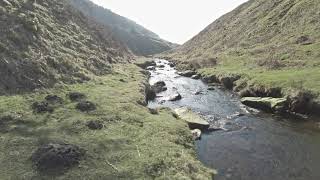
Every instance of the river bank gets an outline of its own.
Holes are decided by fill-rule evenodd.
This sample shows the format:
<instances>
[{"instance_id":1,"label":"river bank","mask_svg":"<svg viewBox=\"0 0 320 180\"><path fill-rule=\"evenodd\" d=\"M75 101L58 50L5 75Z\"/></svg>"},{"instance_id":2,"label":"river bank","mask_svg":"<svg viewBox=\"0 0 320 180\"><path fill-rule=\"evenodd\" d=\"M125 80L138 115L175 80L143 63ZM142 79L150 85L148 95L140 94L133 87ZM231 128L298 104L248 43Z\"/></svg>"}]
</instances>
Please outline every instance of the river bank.
<instances>
[{"instance_id":1,"label":"river bank","mask_svg":"<svg viewBox=\"0 0 320 180\"><path fill-rule=\"evenodd\" d=\"M145 89L148 77L143 70L132 64L114 65L111 74L101 77L97 77L86 83L70 85L60 85L54 88L39 90L33 93L11 96L0 96L0 140L1 144L0 151L0 174L3 179L133 179L211 179L212 171L197 160L193 140L187 125L182 121L173 117L169 109L160 109L151 112L146 106L146 98Z\"/></svg>"},{"instance_id":2,"label":"river bank","mask_svg":"<svg viewBox=\"0 0 320 180\"><path fill-rule=\"evenodd\" d=\"M223 64L217 64L216 60L201 62L191 62L172 59L171 57L160 57L162 58L166 58L175 63L178 69L181 71L191 70L197 73L205 83L219 83L228 89L233 91L239 95L239 97L260 97L283 98L287 98L287 103L284 111L292 115L302 116L307 115L314 115L318 116L320 112L320 100L319 96L320 92L320 82L319 75L320 69L315 68L303 69L292 69L272 70L268 70L261 68L248 68L240 64L234 64L234 61L230 62L225 60Z\"/></svg>"},{"instance_id":3,"label":"river bank","mask_svg":"<svg viewBox=\"0 0 320 180\"><path fill-rule=\"evenodd\" d=\"M295 180L306 179L317 180L320 176L317 163L320 159L320 155L317 149L320 149L320 131L317 119L312 119L304 120L267 113L257 111L242 105L237 95L217 83L210 86L200 80L190 78L179 75L185 73L180 73L165 60L157 59L157 67L150 69L151 77L149 81L151 85L156 84L160 81L166 83L166 90L156 94L156 99L149 101L148 107L155 108L167 107L174 109L183 107L188 108L209 122L210 126L210 131L203 131L201 138L196 143L198 157L206 166L217 169L218 174L214 177L219 180L256 180L254 179L267 180L271 179L278 180ZM169 97L177 93L181 94L181 99L176 101L168 101Z\"/></svg>"}]
</instances>

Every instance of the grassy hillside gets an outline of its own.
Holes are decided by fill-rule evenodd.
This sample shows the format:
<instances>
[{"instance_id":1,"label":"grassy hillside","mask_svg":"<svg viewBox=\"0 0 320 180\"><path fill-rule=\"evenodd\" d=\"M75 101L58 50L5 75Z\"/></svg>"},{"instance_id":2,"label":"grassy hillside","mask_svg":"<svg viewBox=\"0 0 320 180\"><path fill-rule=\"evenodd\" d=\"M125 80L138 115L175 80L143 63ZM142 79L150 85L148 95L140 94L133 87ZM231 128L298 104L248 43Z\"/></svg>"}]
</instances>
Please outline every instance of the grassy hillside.
<instances>
[{"instance_id":1,"label":"grassy hillside","mask_svg":"<svg viewBox=\"0 0 320 180\"><path fill-rule=\"evenodd\" d=\"M171 49L177 45L169 42L162 39L157 35L132 21L126 18L114 13L111 11L95 4L89 0L69 0L70 3L76 8L99 23L106 25L112 28L114 35L131 49L134 54L139 55L150 55L163 52Z\"/></svg>"},{"instance_id":2,"label":"grassy hillside","mask_svg":"<svg viewBox=\"0 0 320 180\"><path fill-rule=\"evenodd\" d=\"M244 88L252 86L273 87L278 87L282 89L284 94L289 94L289 92L299 90L310 90L316 97L320 92L320 3L316 0L250 0L231 12L223 16L214 22L196 36L176 50L168 52L165 56L179 61L181 67L195 68L205 75L239 75L243 78L236 83Z\"/></svg>"},{"instance_id":3,"label":"grassy hillside","mask_svg":"<svg viewBox=\"0 0 320 180\"><path fill-rule=\"evenodd\" d=\"M1 27L0 46L0 94L8 94L17 93L44 87L51 87L57 83L77 83L86 81L97 75L102 75L110 72L112 63L119 62L126 62L130 60L132 55L121 43L113 38L112 32L109 28L93 23L80 13L71 7L63 0L54 0L50 1L40 0L4 0L0 2L0 23Z\"/></svg>"},{"instance_id":4,"label":"grassy hillside","mask_svg":"<svg viewBox=\"0 0 320 180\"><path fill-rule=\"evenodd\" d=\"M103 179L211 179L211 171L203 166L196 158L192 137L187 125L183 120L175 119L169 110L163 109L152 113L140 103L145 100L144 87L147 77L141 73L137 66L128 64L126 65L115 65L113 73L82 84L66 85L29 94L4 97L0 96L0 164L0 175L2 180L18 179L31 180L50 179L90 179L94 180ZM39 147L50 143L57 144L65 143L80 148L83 153L75 163L60 169L54 169L57 157L44 154L41 162L35 161L33 157ZM52 112L40 111L35 111L33 103L47 101L52 108ZM97 108L82 112L78 108L78 103L84 100L92 102ZM73 92L82 93L85 97L79 101L77 99L72 101L68 95ZM47 95L57 95L59 101L48 101ZM61 161L67 161L69 156L63 157ZM67 151L60 156L71 153ZM46 159L50 160L45 165ZM74 158L70 154L69 159Z\"/></svg>"},{"instance_id":5,"label":"grassy hillside","mask_svg":"<svg viewBox=\"0 0 320 180\"><path fill-rule=\"evenodd\" d=\"M143 70L128 62L133 61L133 55L125 46L113 37L112 28L94 23L77 10L68 5L65 0L0 0L0 23L1 27L0 48L0 178L4 180L80 179L212 179L212 170L205 167L196 158L193 139L187 124L182 120L174 118L169 109L149 110L146 106L146 87L148 77Z\"/></svg>"}]
</instances>

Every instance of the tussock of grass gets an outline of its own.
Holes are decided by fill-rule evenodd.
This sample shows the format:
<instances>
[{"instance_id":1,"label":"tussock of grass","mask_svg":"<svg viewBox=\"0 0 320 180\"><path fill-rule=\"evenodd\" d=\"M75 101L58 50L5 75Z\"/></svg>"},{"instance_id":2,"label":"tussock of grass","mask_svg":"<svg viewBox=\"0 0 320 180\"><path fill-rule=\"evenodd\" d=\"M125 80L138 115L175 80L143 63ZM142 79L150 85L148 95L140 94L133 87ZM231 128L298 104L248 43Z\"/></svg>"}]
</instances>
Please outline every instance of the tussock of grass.
<instances>
[{"instance_id":1,"label":"tussock of grass","mask_svg":"<svg viewBox=\"0 0 320 180\"><path fill-rule=\"evenodd\" d=\"M196 159L191 135L187 126L182 120L175 119L168 110L163 109L156 115L152 115L146 107L141 106L138 102L144 99L142 82L146 80L145 76L141 74L135 65L125 65L124 67L116 66L112 74L97 78L89 82L81 84L62 86L51 89L30 94L5 97L0 97L0 117L2 117L0 125L0 173L1 179L132 179L211 179L211 171L206 168ZM76 145L86 150L86 155L79 165L65 172L54 175L39 174L32 164L30 158L32 154L39 146L51 142L63 142ZM36 101L42 101L49 94L54 94L63 98L63 103L55 108L53 113L34 114L31 108L31 104ZM77 102L73 102L65 96L70 92L78 92L86 94L86 100L93 102L97 105L97 109L88 113L78 111L75 107ZM92 120L102 122L104 127L100 130L91 130L85 125Z\"/></svg>"}]
</instances>

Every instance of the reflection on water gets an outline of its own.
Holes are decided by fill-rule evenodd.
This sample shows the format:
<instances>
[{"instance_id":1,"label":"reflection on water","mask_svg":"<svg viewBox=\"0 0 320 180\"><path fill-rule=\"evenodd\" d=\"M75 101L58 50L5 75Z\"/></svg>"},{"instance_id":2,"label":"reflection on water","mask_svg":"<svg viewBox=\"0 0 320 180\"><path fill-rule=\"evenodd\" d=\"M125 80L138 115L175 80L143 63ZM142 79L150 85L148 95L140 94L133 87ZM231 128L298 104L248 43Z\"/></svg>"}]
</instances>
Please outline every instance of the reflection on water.
<instances>
[{"instance_id":1,"label":"reflection on water","mask_svg":"<svg viewBox=\"0 0 320 180\"><path fill-rule=\"evenodd\" d=\"M174 108L187 106L200 114L210 122L213 126L222 128L224 130L208 133L204 133L200 141L196 142L198 157L204 164L218 170L217 180L226 180L224 179L236 180L320 180L320 125L314 121L318 119L306 121L286 119L263 113L247 113L243 106L233 94L218 87L211 91L207 91L208 86L201 81L183 77L177 75L175 70L169 66L165 60L157 60L157 64L164 64L165 68L156 68L156 70L151 72L150 84L152 84L162 79L167 84L168 90L159 94L157 100L149 102L149 107L153 108L162 106ZM179 92L184 99L174 102L168 102L164 100L175 92ZM234 116L234 114L242 114L246 114L243 116Z\"/></svg>"}]
</instances>

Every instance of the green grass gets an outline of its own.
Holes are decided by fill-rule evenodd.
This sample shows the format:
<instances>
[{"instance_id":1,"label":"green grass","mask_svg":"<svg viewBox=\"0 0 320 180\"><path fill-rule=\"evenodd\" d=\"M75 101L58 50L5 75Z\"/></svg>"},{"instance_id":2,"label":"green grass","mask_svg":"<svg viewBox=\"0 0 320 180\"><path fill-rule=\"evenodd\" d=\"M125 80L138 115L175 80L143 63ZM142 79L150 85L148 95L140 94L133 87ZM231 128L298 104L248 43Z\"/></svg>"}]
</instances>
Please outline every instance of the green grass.
<instances>
[{"instance_id":1,"label":"green grass","mask_svg":"<svg viewBox=\"0 0 320 180\"><path fill-rule=\"evenodd\" d=\"M218 75L225 76L231 74L241 75L242 79L238 82L245 81L248 86L252 86L257 85L267 87L281 87L285 95L292 91L301 90L308 90L312 92L316 95L320 95L320 66L291 67L276 69L268 69L254 65L250 59L246 57L243 57L236 60L232 58L227 59L223 59L220 64L214 67L210 68L203 68L198 70L201 74L206 75Z\"/></svg>"},{"instance_id":2,"label":"green grass","mask_svg":"<svg viewBox=\"0 0 320 180\"><path fill-rule=\"evenodd\" d=\"M73 83L87 81L89 77L98 75L107 74L110 70L110 64L115 63L124 63L133 59L132 53L118 41L114 39L110 28L100 26L94 23L70 6L67 1L54 0L48 1L15 0L10 2L13 6L4 6L2 2L0 5L0 11L3 17L0 20L2 36L0 36L0 75L2 79L0 86L0 95L5 95L17 93L21 93L39 88L39 86L48 88L59 82L68 83Z\"/></svg>"},{"instance_id":3,"label":"green grass","mask_svg":"<svg viewBox=\"0 0 320 180\"><path fill-rule=\"evenodd\" d=\"M43 90L30 94L0 97L0 117L9 115L15 118L1 125L0 132L0 175L2 180L19 179L112 179L211 179L212 171L204 167L196 158L192 137L186 123L173 117L169 110L163 109L156 115L152 115L147 108L137 103L144 100L144 96L141 92L144 88L142 84L147 78L140 73L140 69L133 65L115 66L112 74L97 78L84 84L68 85L61 85L52 89ZM30 158L33 152L41 145L50 142L64 142L77 145L86 150L86 155L79 165L64 173L54 176L39 174L32 164ZM64 103L55 109L53 113L37 114L32 113L31 104L36 101L42 101L47 94L54 94L64 98ZM88 100L94 102L97 106L97 110L87 113L78 112L75 108L76 103L72 102L66 98L66 93L75 91L85 93ZM84 125L90 120L102 120L105 127L101 130L91 130ZM108 162L114 165L118 170L114 169ZM126 81L121 83L120 79Z\"/></svg>"}]
</instances>

